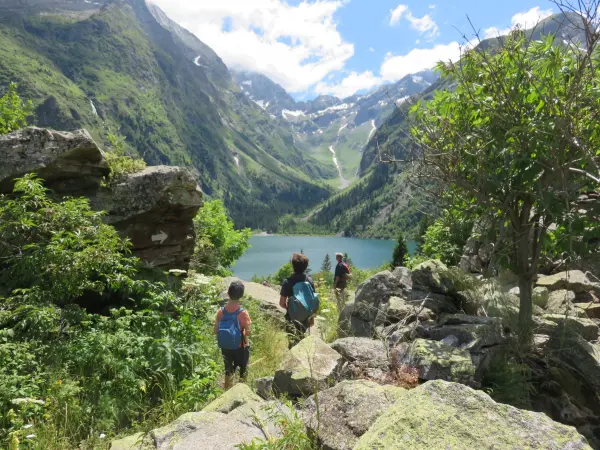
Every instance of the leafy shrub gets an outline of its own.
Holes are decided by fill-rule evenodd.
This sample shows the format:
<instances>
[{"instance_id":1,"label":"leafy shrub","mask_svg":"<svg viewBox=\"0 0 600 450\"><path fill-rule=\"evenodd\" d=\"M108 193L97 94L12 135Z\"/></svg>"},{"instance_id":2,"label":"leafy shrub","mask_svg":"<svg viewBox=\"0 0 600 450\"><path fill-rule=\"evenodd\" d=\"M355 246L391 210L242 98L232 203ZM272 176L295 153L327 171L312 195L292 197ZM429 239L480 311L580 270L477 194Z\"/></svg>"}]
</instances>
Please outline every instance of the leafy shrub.
<instances>
[{"instance_id":1,"label":"leafy shrub","mask_svg":"<svg viewBox=\"0 0 600 450\"><path fill-rule=\"evenodd\" d=\"M146 168L146 164L144 160L138 157L133 157L127 154L125 146L125 138L121 136L111 133L109 133L107 137L112 147L111 151L105 153L105 157L110 169L109 179L105 184L115 184L119 182L128 175L142 171Z\"/></svg>"},{"instance_id":2,"label":"leafy shrub","mask_svg":"<svg viewBox=\"0 0 600 450\"><path fill-rule=\"evenodd\" d=\"M473 220L454 210L446 210L443 215L427 228L424 237L424 241L421 250L423 255L429 259L438 259L450 266L454 266L458 264L463 253L464 246L470 236L473 225Z\"/></svg>"},{"instance_id":3,"label":"leafy shrub","mask_svg":"<svg viewBox=\"0 0 600 450\"><path fill-rule=\"evenodd\" d=\"M69 448L95 446L101 435L110 436L131 428L145 429L202 405L214 396L218 374L217 351L211 332L216 288L211 283L197 284L178 295L159 284L137 279L138 260L128 255L129 244L111 227L102 223L102 214L91 211L85 199L52 200L36 176L28 175L16 182L13 196L0 197L0 291L5 294L0 299L0 446L21 444L22 448ZM93 313L100 308L103 315Z\"/></svg>"},{"instance_id":4,"label":"leafy shrub","mask_svg":"<svg viewBox=\"0 0 600 450\"><path fill-rule=\"evenodd\" d=\"M192 267L203 274L227 276L231 273L227 270L237 259L239 259L249 247L249 240L251 233L250 229L235 230L233 222L229 218L221 200L206 201L194 220L195 229L197 236L195 249L192 261Z\"/></svg>"},{"instance_id":5,"label":"leafy shrub","mask_svg":"<svg viewBox=\"0 0 600 450\"><path fill-rule=\"evenodd\" d=\"M27 125L27 118L32 113L33 109L31 101L25 102L20 97L17 92L17 85L14 83L10 83L7 91L4 96L0 97L0 135L6 134L24 127Z\"/></svg>"}]
</instances>

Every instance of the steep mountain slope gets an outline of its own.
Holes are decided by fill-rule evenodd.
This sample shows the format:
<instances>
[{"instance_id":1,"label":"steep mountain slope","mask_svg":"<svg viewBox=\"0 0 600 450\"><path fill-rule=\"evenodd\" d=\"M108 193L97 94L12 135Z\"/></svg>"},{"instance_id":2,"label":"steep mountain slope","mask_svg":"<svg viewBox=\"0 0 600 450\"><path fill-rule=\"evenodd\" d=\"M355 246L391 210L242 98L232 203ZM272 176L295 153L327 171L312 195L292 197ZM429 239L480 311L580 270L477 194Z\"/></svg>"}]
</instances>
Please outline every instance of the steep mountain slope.
<instances>
[{"instance_id":1,"label":"steep mountain slope","mask_svg":"<svg viewBox=\"0 0 600 450\"><path fill-rule=\"evenodd\" d=\"M333 197L314 209L307 219L309 223L325 227L333 232L343 232L348 235L385 238L396 238L399 231L415 235L421 216L432 211L433 203L424 196L423 192L406 181L407 175L404 171L405 167L397 163L390 164L385 161L404 159L411 143L408 115L410 107L420 99L426 100L434 95L437 90L452 89L452 81L445 79L440 79L422 92L415 95L398 106L373 135L363 152L359 172L362 180L347 190ZM539 23L535 28L525 31L527 37L532 40L536 40L545 35L557 34L559 43L571 43L586 42L580 23L581 18L574 14L556 14ZM504 37L483 40L476 48L488 49L500 45Z\"/></svg>"},{"instance_id":2,"label":"steep mountain slope","mask_svg":"<svg viewBox=\"0 0 600 450\"><path fill-rule=\"evenodd\" d=\"M139 0L96 2L73 0L3 0L0 18L0 92L11 81L18 82L23 96L32 99L36 107L34 124L68 130L86 127L99 142L104 142L108 129L126 135L128 145L152 164L159 163L185 165L192 168L207 195L224 199L238 226L273 229L280 214L299 211L328 197L329 190L310 181L331 176L315 160L294 145L292 134L246 97L233 81L226 66L210 48L170 20L156 7Z\"/></svg>"},{"instance_id":3,"label":"steep mountain slope","mask_svg":"<svg viewBox=\"0 0 600 450\"><path fill-rule=\"evenodd\" d=\"M320 96L309 102L296 102L283 88L262 75L242 72L233 75L247 96L271 115L272 119L278 119L289 125L293 131L295 144L311 155L326 167L335 168L337 175L329 179L330 185L344 189L356 178L363 150L379 125L381 125L394 110L394 103L400 105L411 95L422 92L434 83L438 77L434 72L428 70L405 77L396 83L383 86L365 95L355 95L342 100L332 96Z\"/></svg>"}]
</instances>

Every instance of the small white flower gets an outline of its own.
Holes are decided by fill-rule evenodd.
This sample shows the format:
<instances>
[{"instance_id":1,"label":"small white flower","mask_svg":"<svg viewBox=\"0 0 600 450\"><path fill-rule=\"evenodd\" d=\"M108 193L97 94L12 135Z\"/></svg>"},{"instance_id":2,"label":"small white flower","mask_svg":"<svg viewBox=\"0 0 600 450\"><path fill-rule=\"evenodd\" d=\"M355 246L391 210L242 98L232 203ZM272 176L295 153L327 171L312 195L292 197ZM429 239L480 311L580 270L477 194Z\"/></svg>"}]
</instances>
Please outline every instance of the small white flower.
<instances>
[{"instance_id":1,"label":"small white flower","mask_svg":"<svg viewBox=\"0 0 600 450\"><path fill-rule=\"evenodd\" d=\"M106 436L107 435L103 433L102 432L99 436L100 439L104 439Z\"/></svg>"},{"instance_id":2,"label":"small white flower","mask_svg":"<svg viewBox=\"0 0 600 450\"><path fill-rule=\"evenodd\" d=\"M328 309L325 309L320 312L324 313L328 313L332 310Z\"/></svg>"},{"instance_id":3,"label":"small white flower","mask_svg":"<svg viewBox=\"0 0 600 450\"><path fill-rule=\"evenodd\" d=\"M28 429L34 426L32 425L34 424L27 424L23 426L23 429Z\"/></svg>"},{"instance_id":4,"label":"small white flower","mask_svg":"<svg viewBox=\"0 0 600 450\"><path fill-rule=\"evenodd\" d=\"M29 434L31 435L27 435L26 438L27 439L32 439L36 437L36 435L34 434Z\"/></svg>"},{"instance_id":5,"label":"small white flower","mask_svg":"<svg viewBox=\"0 0 600 450\"><path fill-rule=\"evenodd\" d=\"M327 319L321 316L317 316L316 319L321 321L325 321Z\"/></svg>"}]
</instances>

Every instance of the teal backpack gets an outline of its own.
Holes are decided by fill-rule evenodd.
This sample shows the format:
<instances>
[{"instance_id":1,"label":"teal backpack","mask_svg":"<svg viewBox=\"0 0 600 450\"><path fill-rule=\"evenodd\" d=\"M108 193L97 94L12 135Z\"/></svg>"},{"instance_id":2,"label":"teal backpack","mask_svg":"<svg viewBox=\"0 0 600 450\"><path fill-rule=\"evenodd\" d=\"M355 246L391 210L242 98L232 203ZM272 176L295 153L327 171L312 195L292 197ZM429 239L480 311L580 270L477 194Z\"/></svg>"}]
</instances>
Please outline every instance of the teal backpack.
<instances>
[{"instance_id":1,"label":"teal backpack","mask_svg":"<svg viewBox=\"0 0 600 450\"><path fill-rule=\"evenodd\" d=\"M307 320L318 311L320 304L319 296L314 290L307 277L305 282L297 282L293 287L293 297L290 297L288 301L288 313L292 321L303 322Z\"/></svg>"}]
</instances>

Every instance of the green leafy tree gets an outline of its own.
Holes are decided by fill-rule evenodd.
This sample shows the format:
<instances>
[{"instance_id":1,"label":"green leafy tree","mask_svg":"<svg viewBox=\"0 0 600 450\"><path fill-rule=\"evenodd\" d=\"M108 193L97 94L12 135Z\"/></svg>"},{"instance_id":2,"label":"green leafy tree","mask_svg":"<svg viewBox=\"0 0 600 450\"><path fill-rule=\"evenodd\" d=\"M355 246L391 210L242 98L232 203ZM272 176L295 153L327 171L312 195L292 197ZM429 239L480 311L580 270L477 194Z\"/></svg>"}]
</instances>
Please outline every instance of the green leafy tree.
<instances>
[{"instance_id":1,"label":"green leafy tree","mask_svg":"<svg viewBox=\"0 0 600 450\"><path fill-rule=\"evenodd\" d=\"M471 234L473 226L473 220L471 215L466 215L462 211L455 209L443 211L442 216L433 222L427 229L423 237L423 243L421 249L422 255L428 258L438 259L447 265L452 266L458 265L460 261L466 243Z\"/></svg>"},{"instance_id":2,"label":"green leafy tree","mask_svg":"<svg viewBox=\"0 0 600 450\"><path fill-rule=\"evenodd\" d=\"M343 262L344 262L349 266L353 266L353 262L351 258L346 251L343 255Z\"/></svg>"},{"instance_id":3,"label":"green leafy tree","mask_svg":"<svg viewBox=\"0 0 600 450\"><path fill-rule=\"evenodd\" d=\"M192 267L202 273L224 275L228 274L228 268L232 266L236 260L240 258L249 247L249 241L251 234L251 229L235 230L233 222L228 216L221 200L212 200L204 203L194 220L195 230L197 235L195 249L192 259Z\"/></svg>"},{"instance_id":4,"label":"green leafy tree","mask_svg":"<svg viewBox=\"0 0 600 450\"><path fill-rule=\"evenodd\" d=\"M321 272L331 272L332 266L331 258L330 258L329 254L326 254L321 267Z\"/></svg>"},{"instance_id":5,"label":"green leafy tree","mask_svg":"<svg viewBox=\"0 0 600 450\"><path fill-rule=\"evenodd\" d=\"M438 64L438 70L455 84L455 89L437 92L432 101L415 105L411 112L414 120L412 133L417 143L421 174L442 182L466 204L465 213L470 214L477 209L494 212L508 233L508 252L511 268L519 276L520 296L520 311L519 322L523 338L528 338L531 332L532 314L532 281L537 272L542 247L548 227L552 224L564 225L570 223L573 203L581 191L598 189L599 174L597 161L600 145L600 123L597 112L600 94L596 64L598 34L595 28L589 32L594 37L587 52L575 46L557 45L552 35L529 45L522 32L515 31L492 53L480 49L467 52L458 63Z\"/></svg>"},{"instance_id":6,"label":"green leafy tree","mask_svg":"<svg viewBox=\"0 0 600 450\"><path fill-rule=\"evenodd\" d=\"M17 91L17 85L14 83L10 83L7 92L0 99L0 135L3 135L27 126L27 117L32 114L33 108L31 101L24 102L19 95Z\"/></svg>"},{"instance_id":7,"label":"green leafy tree","mask_svg":"<svg viewBox=\"0 0 600 450\"><path fill-rule=\"evenodd\" d=\"M392 268L400 267L404 265L408 256L409 256L407 244L403 234L400 234L396 245L393 251Z\"/></svg>"},{"instance_id":8,"label":"green leafy tree","mask_svg":"<svg viewBox=\"0 0 600 450\"><path fill-rule=\"evenodd\" d=\"M129 242L118 235L114 228L102 222L103 213L92 211L87 200L82 198L68 199L59 203L50 198L40 179L31 174L15 181L14 196L0 196L0 284L9 290L9 295L19 298L28 298L34 301L65 305L89 292L102 294L126 283L132 284L130 277L135 271L137 260L129 256Z\"/></svg>"}]
</instances>

